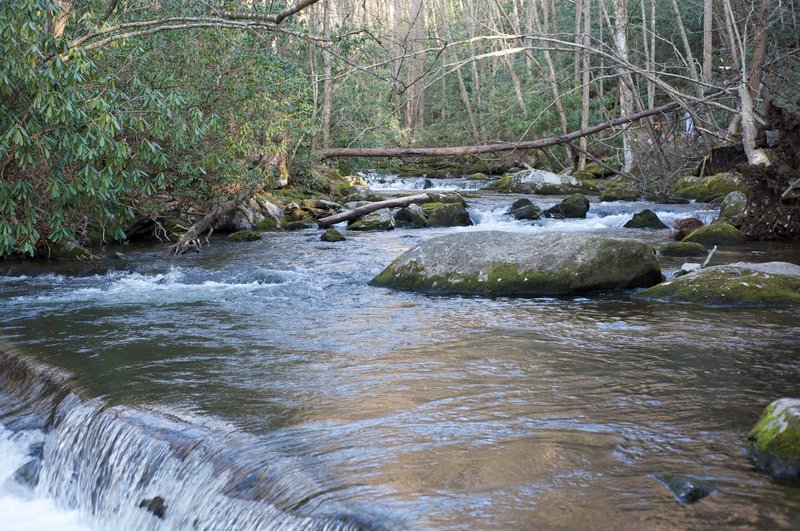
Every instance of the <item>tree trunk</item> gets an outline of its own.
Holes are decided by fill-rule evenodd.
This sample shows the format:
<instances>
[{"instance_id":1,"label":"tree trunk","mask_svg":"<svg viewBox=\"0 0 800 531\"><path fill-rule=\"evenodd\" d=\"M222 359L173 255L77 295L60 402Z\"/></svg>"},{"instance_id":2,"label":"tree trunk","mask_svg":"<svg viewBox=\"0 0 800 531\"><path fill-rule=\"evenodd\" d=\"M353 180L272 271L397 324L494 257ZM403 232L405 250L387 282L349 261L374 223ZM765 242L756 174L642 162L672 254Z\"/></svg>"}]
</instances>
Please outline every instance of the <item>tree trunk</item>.
<instances>
[{"instance_id":1,"label":"tree trunk","mask_svg":"<svg viewBox=\"0 0 800 531\"><path fill-rule=\"evenodd\" d=\"M577 131L562 135L533 141L452 147L424 148L335 148L324 151L322 155L327 158L344 157L406 157L419 156L442 157L455 157L509 151L533 149L540 149L552 146L569 143L582 137L591 135L613 127L619 126L651 116L672 111L679 108L681 104L673 102L669 104L622 117Z\"/></svg>"},{"instance_id":2,"label":"tree trunk","mask_svg":"<svg viewBox=\"0 0 800 531\"><path fill-rule=\"evenodd\" d=\"M703 84L710 84L712 79L713 28L713 0L704 0L703 38Z\"/></svg>"},{"instance_id":3,"label":"tree trunk","mask_svg":"<svg viewBox=\"0 0 800 531\"><path fill-rule=\"evenodd\" d=\"M318 225L323 228L328 227L341 222L358 218L375 211L387 208L399 208L406 207L412 204L425 203L431 200L429 194L420 194L418 195L397 198L375 202L337 214L323 218L317 220Z\"/></svg>"},{"instance_id":4,"label":"tree trunk","mask_svg":"<svg viewBox=\"0 0 800 531\"><path fill-rule=\"evenodd\" d=\"M323 49L322 53L323 65L323 83L322 106L322 139L323 149L330 146L333 83L332 70L332 59L329 51ZM330 42L330 32L331 12L330 0L325 0L323 4L323 35L327 43Z\"/></svg>"},{"instance_id":5,"label":"tree trunk","mask_svg":"<svg viewBox=\"0 0 800 531\"><path fill-rule=\"evenodd\" d=\"M627 4L626 0L613 0L614 18L614 40L617 53L621 60L627 63L629 59L627 31L628 17ZM633 91L630 82L630 73L624 67L618 67L619 83L620 118L624 118L633 114ZM633 166L634 160L631 133L628 126L624 126L622 134L623 140L623 171L630 172Z\"/></svg>"}]
</instances>

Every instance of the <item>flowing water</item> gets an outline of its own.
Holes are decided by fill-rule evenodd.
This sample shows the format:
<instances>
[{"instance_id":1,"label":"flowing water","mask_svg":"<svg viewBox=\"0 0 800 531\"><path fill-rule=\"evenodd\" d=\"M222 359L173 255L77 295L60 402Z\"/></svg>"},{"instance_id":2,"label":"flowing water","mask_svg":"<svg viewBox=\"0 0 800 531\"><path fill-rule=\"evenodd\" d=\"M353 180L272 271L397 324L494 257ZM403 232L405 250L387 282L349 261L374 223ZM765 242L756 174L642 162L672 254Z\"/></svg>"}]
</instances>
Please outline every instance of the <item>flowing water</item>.
<instances>
[{"instance_id":1,"label":"flowing water","mask_svg":"<svg viewBox=\"0 0 800 531\"><path fill-rule=\"evenodd\" d=\"M28 266L0 278L0 413L0 527L11 529L348 529L794 528L800 520L800 487L778 483L755 471L743 452L746 435L765 405L775 398L800 395L800 313L795 309L725 309L636 301L626 291L563 299L435 297L368 287L368 281L404 250L437 234L470 230L579 231L642 239L657 245L670 239L670 232L621 229L632 213L650 206L666 221L693 214L710 221L717 213L701 205L593 204L587 220L516 222L501 214L514 198L485 196L470 203L476 227L349 234L346 243L319 242L320 231L265 233L262 241L237 245L218 238L201 253L174 259L160 258L157 247L127 247L125 258L96 265ZM661 473L687 474L710 481L717 491L694 505L680 505L654 476ZM800 253L790 246L760 244L720 250L713 262L782 260L800 263ZM675 260L661 263L666 273L680 264ZM545 208L557 199L537 199Z\"/></svg>"}]
</instances>

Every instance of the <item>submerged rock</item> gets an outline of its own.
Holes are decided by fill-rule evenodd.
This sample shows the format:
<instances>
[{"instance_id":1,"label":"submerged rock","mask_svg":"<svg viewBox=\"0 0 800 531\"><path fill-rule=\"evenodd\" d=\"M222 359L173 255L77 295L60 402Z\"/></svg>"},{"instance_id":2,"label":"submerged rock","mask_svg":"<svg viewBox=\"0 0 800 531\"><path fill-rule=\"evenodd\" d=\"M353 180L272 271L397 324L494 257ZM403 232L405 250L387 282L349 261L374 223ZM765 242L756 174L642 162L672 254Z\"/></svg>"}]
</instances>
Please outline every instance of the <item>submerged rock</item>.
<instances>
[{"instance_id":1,"label":"submerged rock","mask_svg":"<svg viewBox=\"0 0 800 531\"><path fill-rule=\"evenodd\" d=\"M747 447L748 454L759 470L765 471L773 477L800 479L800 399L783 398L772 402L764 411L760 419L748 436Z\"/></svg>"},{"instance_id":2,"label":"submerged rock","mask_svg":"<svg viewBox=\"0 0 800 531\"><path fill-rule=\"evenodd\" d=\"M687 235L704 225L700 219L693 217L690 218L684 218L676 219L673 223L673 227L675 230L674 239L681 242Z\"/></svg>"},{"instance_id":3,"label":"submerged rock","mask_svg":"<svg viewBox=\"0 0 800 531\"><path fill-rule=\"evenodd\" d=\"M800 266L784 262L769 262L767 263L738 263L706 268L660 284L635 294L634 297L721 306L783 306L800 305Z\"/></svg>"},{"instance_id":4,"label":"submerged rock","mask_svg":"<svg viewBox=\"0 0 800 531\"><path fill-rule=\"evenodd\" d=\"M470 233L452 234L428 240L404 253L371 281L371 285L436 294L466 294L490 296L514 296L527 297L576 294L608 289L652 286L661 280L661 272L652 247L640 242L566 234L539 235L490 231Z\"/></svg>"},{"instance_id":5,"label":"submerged rock","mask_svg":"<svg viewBox=\"0 0 800 531\"><path fill-rule=\"evenodd\" d=\"M383 209L369 214L351 222L347 226L348 230L361 231L387 231L395 229L395 222L390 211L387 209Z\"/></svg>"},{"instance_id":6,"label":"submerged rock","mask_svg":"<svg viewBox=\"0 0 800 531\"><path fill-rule=\"evenodd\" d=\"M689 243L698 243L710 247L717 245L737 245L745 242L745 237L743 233L734 227L726 223L719 222L698 228L685 237L682 241Z\"/></svg>"},{"instance_id":7,"label":"submerged rock","mask_svg":"<svg viewBox=\"0 0 800 531\"><path fill-rule=\"evenodd\" d=\"M581 219L585 218L590 206L587 198L581 194L575 194L565 199L558 204L544 211L544 216L548 218L562 219L569 218L577 218Z\"/></svg>"},{"instance_id":8,"label":"submerged rock","mask_svg":"<svg viewBox=\"0 0 800 531\"><path fill-rule=\"evenodd\" d=\"M259 240L262 238L261 233L252 231L239 231L231 234L228 237L229 240L237 242L249 242Z\"/></svg>"},{"instance_id":9,"label":"submerged rock","mask_svg":"<svg viewBox=\"0 0 800 531\"><path fill-rule=\"evenodd\" d=\"M659 251L661 255L665 256L682 257L704 257L708 255L708 250L702 244L687 242L670 242L662 246Z\"/></svg>"},{"instance_id":10,"label":"submerged rock","mask_svg":"<svg viewBox=\"0 0 800 531\"><path fill-rule=\"evenodd\" d=\"M40 457L33 457L20 466L14 473L14 480L18 483L29 489L33 489L38 484L41 465L41 461Z\"/></svg>"},{"instance_id":11,"label":"submerged rock","mask_svg":"<svg viewBox=\"0 0 800 531\"><path fill-rule=\"evenodd\" d=\"M472 226L473 223L466 208L462 203L456 202L446 203L434 202L422 204L422 208L428 221L428 225L432 227Z\"/></svg>"},{"instance_id":12,"label":"submerged rock","mask_svg":"<svg viewBox=\"0 0 800 531\"><path fill-rule=\"evenodd\" d=\"M506 213L507 215L511 215L515 220L534 220L539 219L542 215L541 209L527 198L521 198L514 202Z\"/></svg>"},{"instance_id":13,"label":"submerged rock","mask_svg":"<svg viewBox=\"0 0 800 531\"><path fill-rule=\"evenodd\" d=\"M664 229L668 228L658 217L652 210L646 209L633 215L632 219L627 222L624 226L626 228L651 229Z\"/></svg>"},{"instance_id":14,"label":"submerged rock","mask_svg":"<svg viewBox=\"0 0 800 531\"><path fill-rule=\"evenodd\" d=\"M665 473L666 474L657 474L655 477L658 481L666 486L674 496L676 500L682 503L689 504L694 503L711 494L717 490L711 483L691 476Z\"/></svg>"},{"instance_id":15,"label":"submerged rock","mask_svg":"<svg viewBox=\"0 0 800 531\"><path fill-rule=\"evenodd\" d=\"M673 194L683 197L696 200L700 202L707 202L724 197L731 192L736 191L744 192L744 184L739 173L718 173L709 177L686 176L675 183L672 188Z\"/></svg>"},{"instance_id":16,"label":"submerged rock","mask_svg":"<svg viewBox=\"0 0 800 531\"><path fill-rule=\"evenodd\" d=\"M320 237L321 241L328 242L339 242L347 240L339 231L331 227L326 230Z\"/></svg>"}]
</instances>

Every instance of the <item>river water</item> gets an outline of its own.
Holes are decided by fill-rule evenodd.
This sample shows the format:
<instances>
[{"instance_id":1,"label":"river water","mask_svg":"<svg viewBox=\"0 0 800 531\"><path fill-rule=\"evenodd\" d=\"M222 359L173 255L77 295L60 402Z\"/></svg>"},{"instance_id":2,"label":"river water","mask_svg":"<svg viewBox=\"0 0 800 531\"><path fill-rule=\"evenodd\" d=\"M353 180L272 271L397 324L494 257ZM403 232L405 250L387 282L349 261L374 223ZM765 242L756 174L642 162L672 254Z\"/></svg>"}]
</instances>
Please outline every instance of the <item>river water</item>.
<instances>
[{"instance_id":1,"label":"river water","mask_svg":"<svg viewBox=\"0 0 800 531\"><path fill-rule=\"evenodd\" d=\"M693 214L710 222L717 212L702 205L654 205L647 203L593 203L587 220L516 222L501 215L513 197L486 196L470 201L475 227L349 234L346 243L319 242L320 230L265 234L261 241L237 245L218 238L201 253L165 260L154 246L125 247L125 258L93 265L27 266L0 277L0 335L3 350L14 352L0 363L0 527L11 529L353 529L794 528L800 520L800 487L775 482L754 470L743 452L747 433L766 404L779 397L800 396L800 312L795 309L726 309L637 301L623 291L578 298L538 299L435 297L368 287L368 281L404 250L435 235L468 230L571 231L641 239L657 246L670 239L670 232L621 229L632 213L650 206L666 221ZM654 476L664 473L686 474L712 482L717 491L694 505L680 505ZM798 249L784 245L753 244L719 251L712 262L785 260L800 263ZM13 479L19 466L31 459L40 465L37 482ZM163 519L138 506L162 497ZM661 265L667 274L681 264L666 259ZM544 208L557 199L538 198Z\"/></svg>"}]
</instances>

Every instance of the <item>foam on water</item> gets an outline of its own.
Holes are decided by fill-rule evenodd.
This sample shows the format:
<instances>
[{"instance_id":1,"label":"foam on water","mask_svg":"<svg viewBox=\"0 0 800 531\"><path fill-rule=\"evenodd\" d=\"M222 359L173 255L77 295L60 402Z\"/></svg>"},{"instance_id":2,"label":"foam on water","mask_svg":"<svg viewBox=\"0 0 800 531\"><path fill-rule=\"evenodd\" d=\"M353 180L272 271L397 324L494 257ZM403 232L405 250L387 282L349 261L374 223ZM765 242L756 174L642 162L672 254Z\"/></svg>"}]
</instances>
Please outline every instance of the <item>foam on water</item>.
<instances>
[{"instance_id":1,"label":"foam on water","mask_svg":"<svg viewBox=\"0 0 800 531\"><path fill-rule=\"evenodd\" d=\"M83 531L91 529L82 523L77 510L66 510L58 508L51 498L31 492L13 478L15 471L30 458L28 451L31 444L43 442L44 436L39 430L12 432L0 423L0 515L2 515L2 529L9 531L38 531L50 529L64 531Z\"/></svg>"}]
</instances>

